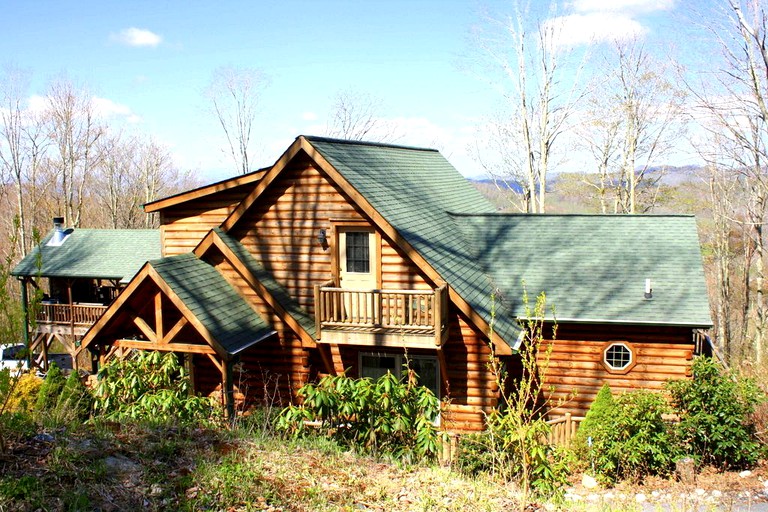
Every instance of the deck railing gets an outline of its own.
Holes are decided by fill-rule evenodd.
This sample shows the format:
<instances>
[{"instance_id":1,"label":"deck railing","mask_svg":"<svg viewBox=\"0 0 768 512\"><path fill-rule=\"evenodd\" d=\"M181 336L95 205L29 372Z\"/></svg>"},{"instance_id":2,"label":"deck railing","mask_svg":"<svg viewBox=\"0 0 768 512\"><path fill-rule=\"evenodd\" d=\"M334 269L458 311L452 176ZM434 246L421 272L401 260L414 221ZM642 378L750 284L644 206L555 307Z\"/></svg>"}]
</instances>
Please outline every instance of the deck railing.
<instances>
[{"instance_id":1,"label":"deck railing","mask_svg":"<svg viewBox=\"0 0 768 512\"><path fill-rule=\"evenodd\" d=\"M548 436L548 442L552 445L565 447L569 447L574 438L580 424L584 419L584 417L574 416L567 412L564 416L558 417L545 421L550 427L550 432Z\"/></svg>"},{"instance_id":2,"label":"deck railing","mask_svg":"<svg viewBox=\"0 0 768 512\"><path fill-rule=\"evenodd\" d=\"M315 303L318 333L323 329L373 329L399 331L404 333L415 332L438 336L442 333L446 325L448 309L447 286L444 285L434 290L358 290L324 286L316 286Z\"/></svg>"},{"instance_id":3,"label":"deck railing","mask_svg":"<svg viewBox=\"0 0 768 512\"><path fill-rule=\"evenodd\" d=\"M60 324L82 326L89 326L95 323L105 310L107 306L96 304L42 304L35 318L39 324Z\"/></svg>"}]
</instances>

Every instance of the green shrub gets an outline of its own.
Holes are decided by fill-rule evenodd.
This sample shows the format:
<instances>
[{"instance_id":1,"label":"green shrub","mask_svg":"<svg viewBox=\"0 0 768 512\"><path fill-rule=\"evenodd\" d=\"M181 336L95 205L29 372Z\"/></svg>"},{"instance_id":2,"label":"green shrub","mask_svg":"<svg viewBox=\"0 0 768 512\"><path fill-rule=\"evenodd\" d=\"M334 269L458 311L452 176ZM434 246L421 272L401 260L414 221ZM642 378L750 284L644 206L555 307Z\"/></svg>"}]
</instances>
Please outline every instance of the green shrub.
<instances>
[{"instance_id":1,"label":"green shrub","mask_svg":"<svg viewBox=\"0 0 768 512\"><path fill-rule=\"evenodd\" d=\"M43 381L38 393L36 403L36 410L43 411L54 408L64 387L66 380L63 374L56 363L51 363L48 372Z\"/></svg>"},{"instance_id":2,"label":"green shrub","mask_svg":"<svg viewBox=\"0 0 768 512\"><path fill-rule=\"evenodd\" d=\"M584 419L576 433L574 444L574 449L578 454L583 455L593 440L599 437L605 437L606 434L599 431L611 425L609 421L614 412L615 402L609 384L605 383L601 388L587 412Z\"/></svg>"},{"instance_id":3,"label":"green shrub","mask_svg":"<svg viewBox=\"0 0 768 512\"><path fill-rule=\"evenodd\" d=\"M57 405L71 411L77 419L84 420L88 418L93 406L93 397L90 392L83 383L81 377L77 371L72 371L66 380Z\"/></svg>"},{"instance_id":4,"label":"green shrub","mask_svg":"<svg viewBox=\"0 0 768 512\"><path fill-rule=\"evenodd\" d=\"M298 391L303 400L302 406L290 406L281 411L276 427L280 430L297 436L307 432L305 421L317 421L321 422L320 431L335 438L338 442L355 447L364 452L375 454L388 454L398 458L436 458L440 448L440 433L434 423L439 413L439 401L428 388L417 385L415 375L410 371L402 381L390 372L374 380L369 378L353 379L344 375L323 377L318 384L307 384Z\"/></svg>"},{"instance_id":5,"label":"green shrub","mask_svg":"<svg viewBox=\"0 0 768 512\"><path fill-rule=\"evenodd\" d=\"M666 475L670 472L679 452L670 427L662 416L669 411L669 407L662 395L648 391L640 390L625 394L613 399L610 395L610 388L604 387L593 404L580 430L577 452L584 462L591 466L600 479L609 483L624 479L640 480L649 475Z\"/></svg>"},{"instance_id":6,"label":"green shrub","mask_svg":"<svg viewBox=\"0 0 768 512\"><path fill-rule=\"evenodd\" d=\"M549 433L549 427L543 419L529 420L523 421L506 410L502 412L494 411L488 417L486 431L463 436L459 439L459 451L456 463L458 467L464 474L475 476L481 473L489 474L504 481L519 480L523 477L524 464L528 471L527 480L530 486L539 496L550 497L554 496L566 486L570 470L568 454L548 444L546 440Z\"/></svg>"},{"instance_id":7,"label":"green shrub","mask_svg":"<svg viewBox=\"0 0 768 512\"><path fill-rule=\"evenodd\" d=\"M157 424L176 423L182 424L205 423L211 420L215 410L213 399L190 395L190 379L174 353L146 352L138 351L131 356L122 360L114 360L100 368L98 375L98 382L95 392L95 411L110 420L133 420Z\"/></svg>"},{"instance_id":8,"label":"green shrub","mask_svg":"<svg viewBox=\"0 0 768 512\"><path fill-rule=\"evenodd\" d=\"M765 401L765 397L752 379L741 378L726 370L716 361L710 358L697 357L692 364L693 379L672 381L666 386L672 397L672 403L681 420L676 429L677 436L687 453L697 458L700 463L724 469L738 469L754 465L763 451L755 433L755 426L751 417L757 405Z\"/></svg>"}]
</instances>

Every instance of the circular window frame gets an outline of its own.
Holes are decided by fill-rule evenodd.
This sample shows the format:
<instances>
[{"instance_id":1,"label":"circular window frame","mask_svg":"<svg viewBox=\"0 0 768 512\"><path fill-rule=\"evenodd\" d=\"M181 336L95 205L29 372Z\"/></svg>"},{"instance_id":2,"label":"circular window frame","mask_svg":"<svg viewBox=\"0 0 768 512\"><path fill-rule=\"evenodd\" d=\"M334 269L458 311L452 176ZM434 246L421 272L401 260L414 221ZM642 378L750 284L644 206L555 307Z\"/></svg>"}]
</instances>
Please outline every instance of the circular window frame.
<instances>
[{"instance_id":1,"label":"circular window frame","mask_svg":"<svg viewBox=\"0 0 768 512\"><path fill-rule=\"evenodd\" d=\"M632 344L626 341L610 341L605 344L601 353L601 361L606 370L610 373L623 375L631 371L636 366L636 356L635 349ZM630 360L628 364L621 368L617 368L609 364L607 360L607 354L610 349L616 346L622 346L629 352Z\"/></svg>"}]
</instances>

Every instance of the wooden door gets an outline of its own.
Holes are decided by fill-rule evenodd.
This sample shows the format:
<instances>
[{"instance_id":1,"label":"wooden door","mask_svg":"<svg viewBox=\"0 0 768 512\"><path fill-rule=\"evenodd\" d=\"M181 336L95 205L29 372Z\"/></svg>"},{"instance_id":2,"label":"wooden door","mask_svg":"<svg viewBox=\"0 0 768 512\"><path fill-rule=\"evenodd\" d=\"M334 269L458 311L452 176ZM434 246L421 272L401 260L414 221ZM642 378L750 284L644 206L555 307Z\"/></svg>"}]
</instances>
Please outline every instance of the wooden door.
<instances>
[{"instance_id":1,"label":"wooden door","mask_svg":"<svg viewBox=\"0 0 768 512\"><path fill-rule=\"evenodd\" d=\"M375 233L372 229L351 228L339 230L339 286L350 292L344 291L344 308L347 316L347 320L354 324L371 324L377 322L374 313L374 297L372 293L365 293L378 288L378 250Z\"/></svg>"}]
</instances>

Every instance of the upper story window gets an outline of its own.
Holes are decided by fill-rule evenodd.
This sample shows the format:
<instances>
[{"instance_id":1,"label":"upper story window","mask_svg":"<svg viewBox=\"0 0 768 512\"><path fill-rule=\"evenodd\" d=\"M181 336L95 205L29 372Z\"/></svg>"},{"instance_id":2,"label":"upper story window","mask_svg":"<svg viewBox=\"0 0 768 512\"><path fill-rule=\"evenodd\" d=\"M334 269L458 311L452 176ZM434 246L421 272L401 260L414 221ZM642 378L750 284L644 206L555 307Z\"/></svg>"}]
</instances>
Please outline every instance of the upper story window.
<instances>
[{"instance_id":1,"label":"upper story window","mask_svg":"<svg viewBox=\"0 0 768 512\"><path fill-rule=\"evenodd\" d=\"M346 268L347 272L366 273L370 273L370 250L369 243L370 237L369 232L346 231Z\"/></svg>"},{"instance_id":2,"label":"upper story window","mask_svg":"<svg viewBox=\"0 0 768 512\"><path fill-rule=\"evenodd\" d=\"M635 355L632 345L627 342L609 342L605 347L603 351L603 363L608 370L614 373L626 373L630 371L635 364Z\"/></svg>"}]
</instances>

